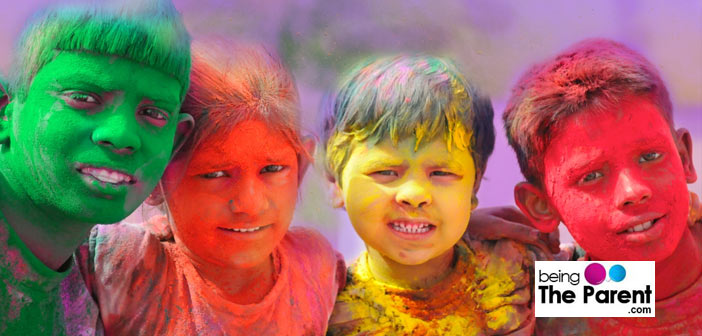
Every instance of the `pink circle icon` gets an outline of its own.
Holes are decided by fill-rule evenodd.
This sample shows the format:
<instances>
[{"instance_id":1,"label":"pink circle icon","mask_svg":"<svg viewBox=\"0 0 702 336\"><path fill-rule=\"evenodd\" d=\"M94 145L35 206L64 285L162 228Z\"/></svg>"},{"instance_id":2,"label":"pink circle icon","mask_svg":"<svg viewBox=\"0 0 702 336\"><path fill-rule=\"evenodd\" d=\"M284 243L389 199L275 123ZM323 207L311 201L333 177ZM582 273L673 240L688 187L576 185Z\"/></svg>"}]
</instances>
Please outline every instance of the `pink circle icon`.
<instances>
[{"instance_id":1,"label":"pink circle icon","mask_svg":"<svg viewBox=\"0 0 702 336\"><path fill-rule=\"evenodd\" d=\"M586 267L585 272L585 278L590 284L595 285L601 284L606 278L606 272L605 267L598 263L592 263Z\"/></svg>"}]
</instances>

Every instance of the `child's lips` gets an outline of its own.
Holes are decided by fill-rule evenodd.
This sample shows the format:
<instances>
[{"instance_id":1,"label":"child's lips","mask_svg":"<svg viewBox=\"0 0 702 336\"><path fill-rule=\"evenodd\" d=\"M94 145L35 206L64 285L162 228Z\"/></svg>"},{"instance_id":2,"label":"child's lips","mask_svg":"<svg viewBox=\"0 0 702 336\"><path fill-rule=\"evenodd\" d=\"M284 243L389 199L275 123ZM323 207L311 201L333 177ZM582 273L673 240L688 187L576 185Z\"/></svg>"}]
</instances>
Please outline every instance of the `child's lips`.
<instances>
[{"instance_id":1,"label":"child's lips","mask_svg":"<svg viewBox=\"0 0 702 336\"><path fill-rule=\"evenodd\" d=\"M75 169L80 177L90 189L98 193L99 197L111 199L116 196L126 194L131 187L139 182L135 176L119 170L95 165L81 164L76 164Z\"/></svg>"},{"instance_id":2,"label":"child's lips","mask_svg":"<svg viewBox=\"0 0 702 336\"><path fill-rule=\"evenodd\" d=\"M646 214L648 215L639 216L635 219L629 222L620 229L617 234L623 237L627 242L634 243L645 243L659 239L662 235L665 228L664 224L668 217L666 215L656 214Z\"/></svg>"},{"instance_id":3,"label":"child's lips","mask_svg":"<svg viewBox=\"0 0 702 336\"><path fill-rule=\"evenodd\" d=\"M416 240L424 239L428 237L436 230L436 226L429 221L421 219L420 220L414 219L399 219L390 221L387 225L391 231L403 239Z\"/></svg>"},{"instance_id":4,"label":"child's lips","mask_svg":"<svg viewBox=\"0 0 702 336\"><path fill-rule=\"evenodd\" d=\"M272 226L272 224L265 224L267 225L254 226L248 225L250 226L228 227L217 227L218 230L227 232L228 233L246 235L256 233L266 229Z\"/></svg>"}]
</instances>

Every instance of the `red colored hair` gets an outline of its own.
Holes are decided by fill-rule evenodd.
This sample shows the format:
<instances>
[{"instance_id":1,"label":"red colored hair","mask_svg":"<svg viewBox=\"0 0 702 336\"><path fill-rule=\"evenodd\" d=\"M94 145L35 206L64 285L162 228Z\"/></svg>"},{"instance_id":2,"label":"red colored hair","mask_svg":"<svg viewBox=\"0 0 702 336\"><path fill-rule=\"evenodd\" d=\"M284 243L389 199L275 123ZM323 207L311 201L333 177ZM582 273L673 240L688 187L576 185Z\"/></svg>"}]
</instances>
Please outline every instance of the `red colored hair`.
<instances>
[{"instance_id":1,"label":"red colored hair","mask_svg":"<svg viewBox=\"0 0 702 336\"><path fill-rule=\"evenodd\" d=\"M506 133L510 144L516 152L522 173L530 183L541 186L543 175L543 156L557 126L560 121L587 108L594 108L605 112L615 103L629 95L648 96L673 128L672 106L667 89L654 66L640 54L619 43L604 39L589 39L578 43L544 63L533 67L523 75L514 88L503 116Z\"/></svg>"},{"instance_id":2,"label":"red colored hair","mask_svg":"<svg viewBox=\"0 0 702 336\"><path fill-rule=\"evenodd\" d=\"M228 132L243 120L259 120L284 134L298 152L309 157L301 143L299 120L300 111L298 93L291 74L277 57L259 45L244 44L228 41L215 40L206 42L197 42L193 44L193 63L191 75L191 84L180 112L191 114L195 121L195 126L189 138L174 159L178 160L189 157L205 139L216 134Z\"/></svg>"}]
</instances>

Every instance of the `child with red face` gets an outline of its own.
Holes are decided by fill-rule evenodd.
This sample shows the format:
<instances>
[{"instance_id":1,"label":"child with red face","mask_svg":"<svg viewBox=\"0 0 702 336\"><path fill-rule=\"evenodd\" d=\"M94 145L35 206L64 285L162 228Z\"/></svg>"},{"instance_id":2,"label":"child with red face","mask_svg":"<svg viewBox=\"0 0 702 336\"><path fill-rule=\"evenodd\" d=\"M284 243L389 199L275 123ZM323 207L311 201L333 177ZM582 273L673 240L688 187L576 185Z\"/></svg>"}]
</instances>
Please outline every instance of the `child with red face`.
<instances>
[{"instance_id":1,"label":"child with red face","mask_svg":"<svg viewBox=\"0 0 702 336\"><path fill-rule=\"evenodd\" d=\"M590 260L652 260L656 262L656 318L563 318L541 319L539 327L544 334L645 335L679 334L702 330L702 235L699 225L687 225L690 199L686 184L697 180L692 159L692 139L687 129L674 129L671 104L667 90L654 66L639 54L616 42L605 40L586 40L527 72L516 86L503 117L508 138L517 155L521 169L527 180L515 187L515 201L536 228L544 232L556 230L560 221L564 223Z\"/></svg>"},{"instance_id":2,"label":"child with red face","mask_svg":"<svg viewBox=\"0 0 702 336\"><path fill-rule=\"evenodd\" d=\"M102 226L93 231L89 244L90 259L82 262L88 285L96 296L107 334L126 335L319 335L324 333L337 293L345 278L344 260L319 233L309 229L290 228L300 183L308 164L313 141L301 138L298 124L299 108L297 93L291 76L278 60L261 48L220 42L194 44L191 84L183 108L196 119L193 134L168 166L161 183L146 202L152 205L161 204L167 215L150 219L151 224L165 223L170 226L174 239L161 241L141 227L128 225Z\"/></svg>"}]
</instances>

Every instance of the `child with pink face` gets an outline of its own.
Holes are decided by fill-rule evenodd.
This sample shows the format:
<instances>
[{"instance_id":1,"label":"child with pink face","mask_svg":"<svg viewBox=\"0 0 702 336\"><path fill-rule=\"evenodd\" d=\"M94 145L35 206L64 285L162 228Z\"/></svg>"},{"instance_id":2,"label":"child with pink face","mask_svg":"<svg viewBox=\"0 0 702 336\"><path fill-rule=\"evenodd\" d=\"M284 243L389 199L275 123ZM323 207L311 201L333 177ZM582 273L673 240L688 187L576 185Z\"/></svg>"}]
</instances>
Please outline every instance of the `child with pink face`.
<instances>
[{"instance_id":1,"label":"child with pink face","mask_svg":"<svg viewBox=\"0 0 702 336\"><path fill-rule=\"evenodd\" d=\"M534 226L544 232L556 230L559 222L563 222L586 253L587 260L652 260L656 262L656 318L562 318L540 319L538 329L545 335L655 335L684 334L702 330L702 235L700 225L689 225L688 216L691 200L685 184L697 180L692 158L692 139L687 129L674 129L671 103L665 86L654 66L639 54L620 44L609 40L586 40L528 71L517 84L503 117L509 141L517 154L521 169L527 181L515 186L515 201Z\"/></svg>"},{"instance_id":2,"label":"child with pink face","mask_svg":"<svg viewBox=\"0 0 702 336\"><path fill-rule=\"evenodd\" d=\"M128 225L102 226L93 231L88 246L90 259L81 261L87 284L97 298L106 333L117 335L318 335L324 333L338 291L345 279L345 266L342 258L318 232L302 228L289 228L298 195L298 186L307 168L313 141L300 137L298 95L291 76L278 60L262 49L220 42L194 45L191 84L183 108L196 119L193 134L168 166L161 183L147 202L152 205L161 204L167 215L150 219L152 226L165 223L172 229L174 240L161 241L140 227Z\"/></svg>"}]
</instances>

